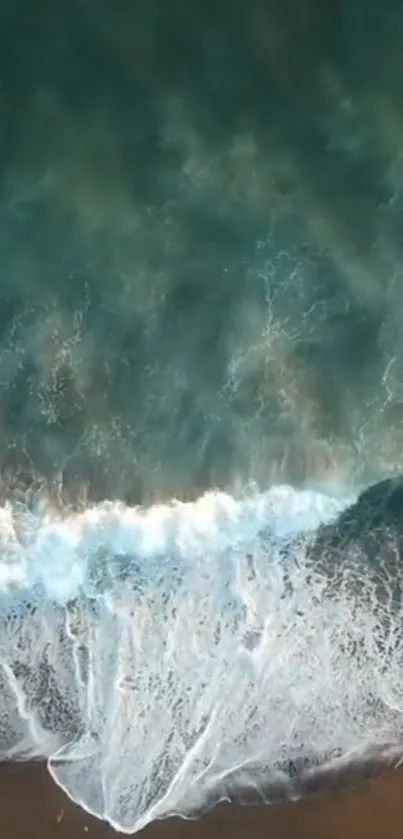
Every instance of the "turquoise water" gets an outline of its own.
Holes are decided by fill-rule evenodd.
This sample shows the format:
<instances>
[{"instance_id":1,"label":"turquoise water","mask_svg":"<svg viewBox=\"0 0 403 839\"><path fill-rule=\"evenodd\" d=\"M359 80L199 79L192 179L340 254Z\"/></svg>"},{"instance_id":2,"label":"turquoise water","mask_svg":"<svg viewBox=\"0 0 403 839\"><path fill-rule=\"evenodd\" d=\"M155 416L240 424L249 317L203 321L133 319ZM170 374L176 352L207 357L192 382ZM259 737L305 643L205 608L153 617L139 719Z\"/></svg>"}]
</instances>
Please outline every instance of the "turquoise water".
<instances>
[{"instance_id":1,"label":"turquoise water","mask_svg":"<svg viewBox=\"0 0 403 839\"><path fill-rule=\"evenodd\" d=\"M36 8L26 1L23 14L10 2L3 3L0 22L1 119L0 222L0 309L1 465L14 482L17 469L26 484L34 472L75 499L85 490L93 500L121 497L132 503L195 495L216 485L225 489L252 479L265 488L268 480L288 480L299 485L340 468L343 477L365 482L398 470L401 465L402 370L401 365L401 123L400 49L401 13L398 4L322 3L304 0L297 10L274 0L271 4L182 3L112 4L107 0L83 10L79 2L47 6L46 0Z\"/></svg>"}]
</instances>

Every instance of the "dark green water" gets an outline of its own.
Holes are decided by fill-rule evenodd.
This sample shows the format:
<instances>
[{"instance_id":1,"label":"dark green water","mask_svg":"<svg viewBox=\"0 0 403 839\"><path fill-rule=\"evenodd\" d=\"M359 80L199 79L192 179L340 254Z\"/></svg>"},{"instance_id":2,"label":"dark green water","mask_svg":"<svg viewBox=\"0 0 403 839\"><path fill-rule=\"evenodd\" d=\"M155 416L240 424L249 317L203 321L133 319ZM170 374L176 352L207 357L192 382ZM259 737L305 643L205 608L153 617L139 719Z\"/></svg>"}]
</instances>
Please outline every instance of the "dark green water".
<instances>
[{"instance_id":1,"label":"dark green water","mask_svg":"<svg viewBox=\"0 0 403 839\"><path fill-rule=\"evenodd\" d=\"M299 483L335 473L364 480L402 468L403 418L403 52L403 3L390 0L273 0L269 2L230 0L51 0L2 0L0 15L0 463L1 474L29 479L35 473L75 494L84 486L92 497L117 496L144 501L163 495L189 496L210 485L229 486L252 478L263 484L277 477Z\"/></svg>"}]
</instances>

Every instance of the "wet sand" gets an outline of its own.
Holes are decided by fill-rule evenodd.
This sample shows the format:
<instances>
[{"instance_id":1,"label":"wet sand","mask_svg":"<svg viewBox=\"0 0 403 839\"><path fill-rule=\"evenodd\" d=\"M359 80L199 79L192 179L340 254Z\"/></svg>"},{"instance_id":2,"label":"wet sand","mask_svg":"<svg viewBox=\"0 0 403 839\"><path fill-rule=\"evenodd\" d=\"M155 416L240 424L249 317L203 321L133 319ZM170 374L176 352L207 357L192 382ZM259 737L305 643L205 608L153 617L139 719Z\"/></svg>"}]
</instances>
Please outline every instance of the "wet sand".
<instances>
[{"instance_id":1,"label":"wet sand","mask_svg":"<svg viewBox=\"0 0 403 839\"><path fill-rule=\"evenodd\" d=\"M140 834L145 839L255 839L350 839L400 839L403 834L403 771L376 770L376 775L353 789L333 790L321 796L270 807L241 807L237 805L220 806L199 821L189 822L174 819L154 824ZM41 765L20 766L10 765L0 769L0 795L2 814L2 833L9 839L77 839L88 836L94 839L113 839L117 834L106 825L87 816L83 811L71 804L50 778L45 767Z\"/></svg>"}]
</instances>

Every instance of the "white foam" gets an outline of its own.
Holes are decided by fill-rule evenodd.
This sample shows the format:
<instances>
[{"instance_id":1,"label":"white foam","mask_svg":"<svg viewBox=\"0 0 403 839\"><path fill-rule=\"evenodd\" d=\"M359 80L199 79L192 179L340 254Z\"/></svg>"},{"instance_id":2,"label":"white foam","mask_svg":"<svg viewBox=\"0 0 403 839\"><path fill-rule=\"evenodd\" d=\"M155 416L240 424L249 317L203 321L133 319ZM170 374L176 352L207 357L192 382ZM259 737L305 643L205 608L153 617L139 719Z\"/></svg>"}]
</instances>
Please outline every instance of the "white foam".
<instances>
[{"instance_id":1,"label":"white foam","mask_svg":"<svg viewBox=\"0 0 403 839\"><path fill-rule=\"evenodd\" d=\"M360 750L399 743L403 689L401 670L401 614L390 615L387 631L378 613L374 580L364 572L357 592L346 573L337 588L329 589L329 577L309 560L299 536L312 534L321 523L333 520L355 498L276 486L266 493L248 492L242 500L220 493L208 493L192 504L174 503L142 509L109 502L67 516L43 511L16 514L11 505L1 511L0 616L0 650L5 698L0 729L1 756L11 759L35 752L45 755L52 775L72 799L122 832L136 832L152 820L174 813L189 815L209 801L225 797L234 784L266 787L287 771L287 762L315 756L320 765ZM39 680L45 663L47 676ZM342 559L348 572L348 557Z\"/></svg>"}]
</instances>

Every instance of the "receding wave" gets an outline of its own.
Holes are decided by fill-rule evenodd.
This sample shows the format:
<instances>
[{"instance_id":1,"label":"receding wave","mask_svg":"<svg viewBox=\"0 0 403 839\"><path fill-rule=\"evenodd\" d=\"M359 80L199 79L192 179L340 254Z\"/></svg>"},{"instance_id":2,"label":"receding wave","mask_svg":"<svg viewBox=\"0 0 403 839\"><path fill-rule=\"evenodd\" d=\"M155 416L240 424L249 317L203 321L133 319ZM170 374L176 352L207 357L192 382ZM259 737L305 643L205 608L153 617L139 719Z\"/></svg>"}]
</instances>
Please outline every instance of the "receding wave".
<instances>
[{"instance_id":1,"label":"receding wave","mask_svg":"<svg viewBox=\"0 0 403 839\"><path fill-rule=\"evenodd\" d=\"M364 498L367 532L354 512L356 496L297 490L281 485L261 494L250 489L242 498L211 492L192 503L174 503L142 509L109 502L64 515L43 505L6 505L0 512L0 643L2 706L0 720L0 758L5 761L45 757L53 778L75 802L125 833L135 832L153 820L173 814L192 817L213 804L246 790L272 801L276 788L298 796L304 776L375 749L398 749L403 705L401 598L395 594L400 582L394 531L389 522L380 538L379 507L375 495L373 544L368 542L372 522Z\"/></svg>"}]
</instances>

